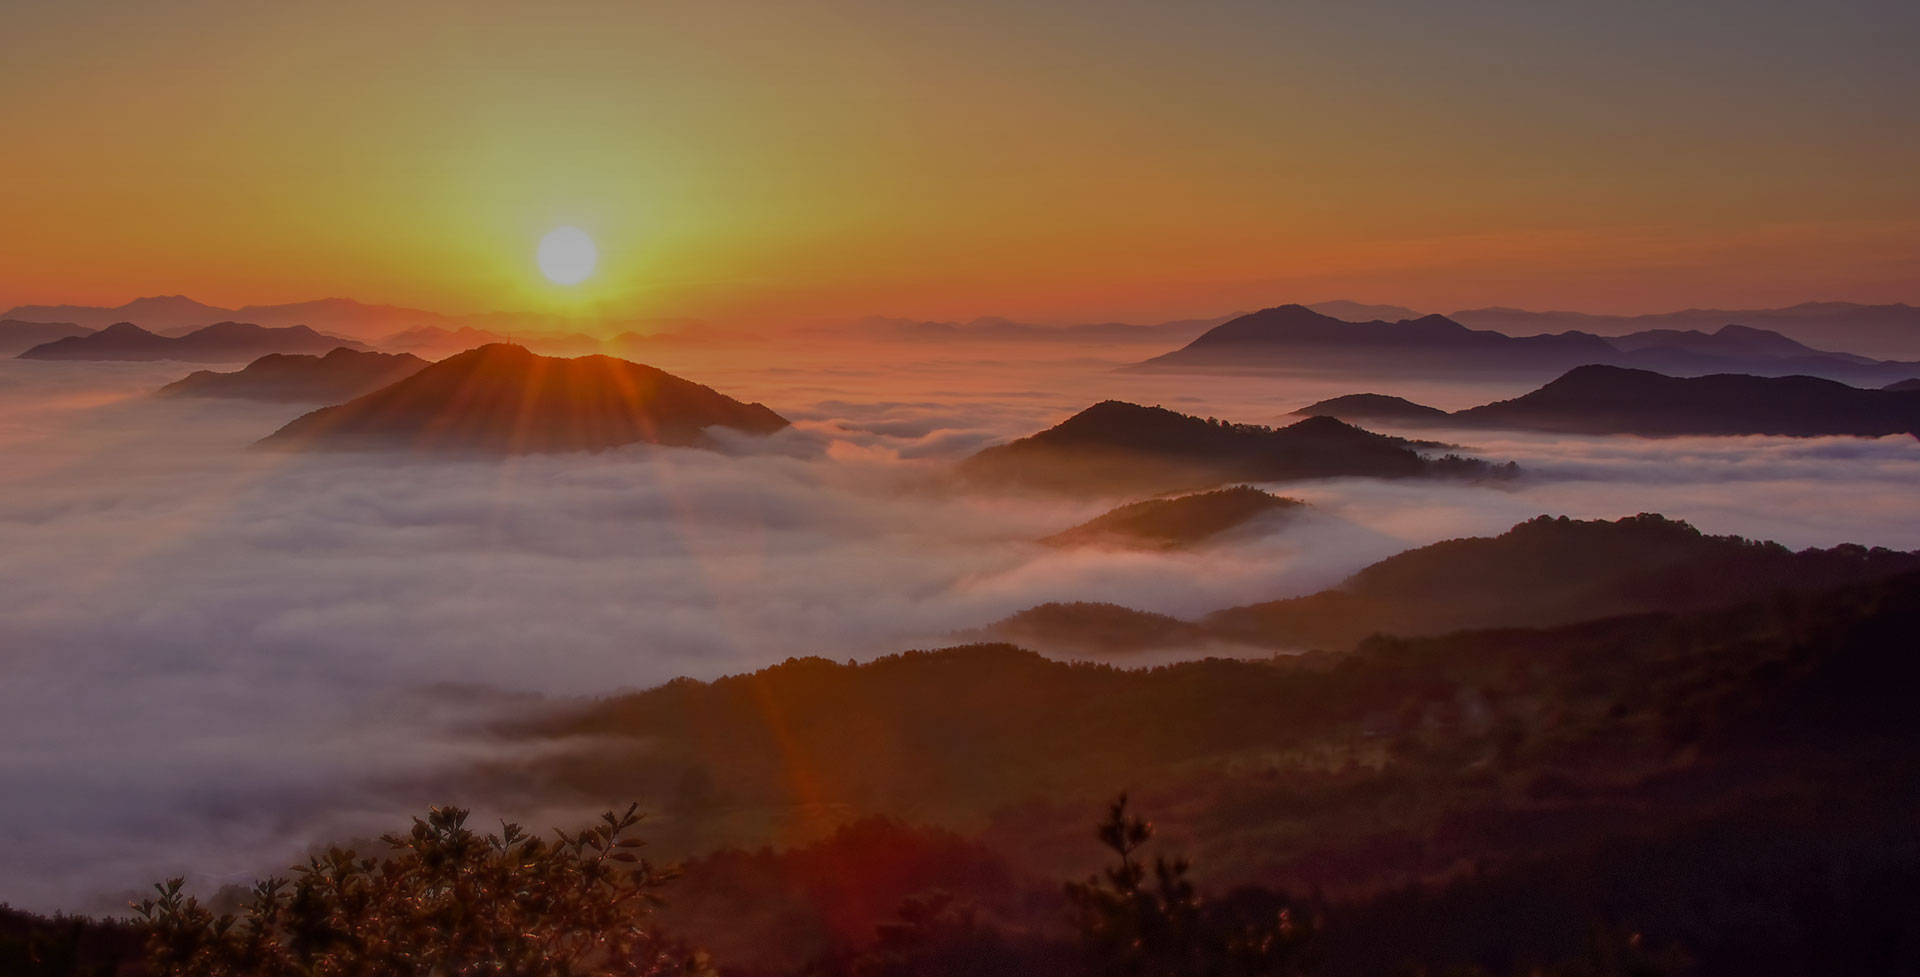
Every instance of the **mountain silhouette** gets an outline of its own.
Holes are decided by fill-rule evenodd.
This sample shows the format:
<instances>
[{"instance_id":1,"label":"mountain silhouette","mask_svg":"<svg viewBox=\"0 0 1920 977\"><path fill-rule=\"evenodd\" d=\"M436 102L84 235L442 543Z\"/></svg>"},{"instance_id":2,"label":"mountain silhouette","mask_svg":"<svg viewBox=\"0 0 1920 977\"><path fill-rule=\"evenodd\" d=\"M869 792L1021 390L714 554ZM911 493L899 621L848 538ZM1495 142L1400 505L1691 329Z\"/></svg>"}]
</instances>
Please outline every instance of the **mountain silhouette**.
<instances>
[{"instance_id":1,"label":"mountain silhouette","mask_svg":"<svg viewBox=\"0 0 1920 977\"><path fill-rule=\"evenodd\" d=\"M270 353L322 354L338 347L365 349L364 344L319 333L303 325L276 328L238 322L219 322L177 337L159 335L128 322L120 322L86 335L72 336L35 346L20 354L22 359L143 361L174 360L193 362L247 362Z\"/></svg>"},{"instance_id":2,"label":"mountain silhouette","mask_svg":"<svg viewBox=\"0 0 1920 977\"><path fill-rule=\"evenodd\" d=\"M1046 544L1065 547L1087 546L1124 549L1174 550L1195 547L1260 521L1304 510L1305 503L1277 496L1245 485L1208 492L1132 503L1114 509L1094 519L1041 540Z\"/></svg>"},{"instance_id":3,"label":"mountain silhouette","mask_svg":"<svg viewBox=\"0 0 1920 977\"><path fill-rule=\"evenodd\" d=\"M1849 545L1795 552L1775 543L1704 534L1687 523L1652 513L1609 521L1540 516L1497 536L1455 539L1403 552L1367 567L1334 588L1306 596L1225 609L1195 621L1157 621L1144 633L1184 644L1215 643L1288 648L1347 649L1373 633L1411 637L1471 629L1557 626L1625 614L1692 611L1767 597L1779 591L1808 591L1865 583L1920 569L1920 554ZM991 633L1012 636L1003 626L1013 621L1021 639L1045 646L1096 649L1102 636L1131 627L1138 610L1091 604L1019 615L991 627ZM1141 651L1140 639L1115 650Z\"/></svg>"},{"instance_id":4,"label":"mountain silhouette","mask_svg":"<svg viewBox=\"0 0 1920 977\"><path fill-rule=\"evenodd\" d=\"M88 335L94 330L68 322L43 322L0 319L0 356L15 356L28 349L64 338Z\"/></svg>"},{"instance_id":5,"label":"mountain silhouette","mask_svg":"<svg viewBox=\"0 0 1920 977\"><path fill-rule=\"evenodd\" d=\"M1469 424L1525 428L1573 433L1625 433L1645 435L1712 435L1767 434L1803 436L1836 435L1880 436L1920 431L1920 394L1856 388L1822 378L1731 375L1679 378L1646 371L1603 366L1586 366L1574 370L1539 389L1520 397L1458 412L1452 418Z\"/></svg>"},{"instance_id":6,"label":"mountain silhouette","mask_svg":"<svg viewBox=\"0 0 1920 977\"><path fill-rule=\"evenodd\" d=\"M1178 350L1145 361L1140 368L1269 369L1400 371L1409 369L1490 372L1518 369L1563 368L1613 357L1620 353L1598 336L1582 333L1516 337L1493 331L1475 330L1438 314L1397 321L1350 322L1295 304L1262 310L1222 323Z\"/></svg>"},{"instance_id":7,"label":"mountain silhouette","mask_svg":"<svg viewBox=\"0 0 1920 977\"><path fill-rule=\"evenodd\" d=\"M1106 400L1040 433L982 450L961 463L960 474L974 480L1045 491L1146 494L1205 489L1234 483L1356 476L1393 478L1440 474L1497 474L1493 465L1452 456L1436 460L1423 457L1412 442L1369 432L1331 418L1310 418L1280 429L1192 417L1162 408Z\"/></svg>"},{"instance_id":8,"label":"mountain silhouette","mask_svg":"<svg viewBox=\"0 0 1920 977\"><path fill-rule=\"evenodd\" d=\"M1727 325L1711 333L1698 330L1654 330L1607 339L1623 353L1608 362L1612 365L1649 370L1673 375L1698 376L1719 373L1747 373L1768 376L1808 375L1870 385L1911 372L1920 364L1877 360L1849 353L1814 349L1776 332L1739 325Z\"/></svg>"},{"instance_id":9,"label":"mountain silhouette","mask_svg":"<svg viewBox=\"0 0 1920 977\"><path fill-rule=\"evenodd\" d=\"M1083 654L1116 654L1219 643L1212 631L1203 625L1167 615L1101 602L1049 602L1019 612L986 627L978 633L957 636L963 639L1001 640L1035 647L1045 651L1063 650Z\"/></svg>"},{"instance_id":10,"label":"mountain silhouette","mask_svg":"<svg viewBox=\"0 0 1920 977\"><path fill-rule=\"evenodd\" d=\"M894 342L1067 342L1107 345L1143 343L1185 342L1225 320L1221 318L1180 320L1148 324L1096 322L1055 325L1021 322L999 317L984 317L964 322L923 320L869 315L849 323L809 327L806 331L826 335L852 335L867 339Z\"/></svg>"},{"instance_id":11,"label":"mountain silhouette","mask_svg":"<svg viewBox=\"0 0 1920 977\"><path fill-rule=\"evenodd\" d=\"M1136 365L1132 369L1219 372L1299 371L1468 376L1555 373L1588 364L1615 365L1681 375L1744 373L1769 376L1806 375L1877 384L1912 374L1920 363L1885 362L1858 355L1812 348L1778 333L1741 325L1720 325L1715 331L1660 329L1607 338L1581 331L1519 336L1469 326L1447 316L1431 315L1396 321L1346 321L1301 305L1285 305L1238 317L1203 334L1184 347Z\"/></svg>"},{"instance_id":12,"label":"mountain silhouette","mask_svg":"<svg viewBox=\"0 0 1920 977\"><path fill-rule=\"evenodd\" d=\"M182 295L140 297L117 307L69 305L41 306L18 306L4 313L2 317L37 322L68 322L96 330L121 322L134 322L154 331L183 326L202 326L237 318L237 311L204 304Z\"/></svg>"},{"instance_id":13,"label":"mountain silhouette","mask_svg":"<svg viewBox=\"0 0 1920 977\"><path fill-rule=\"evenodd\" d=\"M1606 338L1608 343L1621 351L1630 353L1649 350L1722 357L1763 357L1779 359L1831 356L1843 357L1863 364L1876 362L1867 357L1815 349L1775 331L1730 323L1712 332L1697 330L1655 329Z\"/></svg>"},{"instance_id":14,"label":"mountain silhouette","mask_svg":"<svg viewBox=\"0 0 1920 977\"><path fill-rule=\"evenodd\" d=\"M1920 360L1920 308L1906 304L1870 305L1846 302L1809 302L1785 308L1750 310L1689 309L1673 312L1634 316L1604 315L1557 311L1541 312L1499 307L1462 310L1449 314L1452 319L1474 327L1509 332L1551 332L1575 330L1616 337L1649 330L1709 330L1733 323L1772 331L1823 348L1844 348L1852 352L1885 359Z\"/></svg>"},{"instance_id":15,"label":"mountain silhouette","mask_svg":"<svg viewBox=\"0 0 1920 977\"><path fill-rule=\"evenodd\" d=\"M508 337L504 334L468 326L451 329L437 325L425 325L408 328L385 338L379 344L382 348L403 351L435 352L450 349L461 351L493 343L506 342Z\"/></svg>"},{"instance_id":16,"label":"mountain silhouette","mask_svg":"<svg viewBox=\"0 0 1920 977\"><path fill-rule=\"evenodd\" d=\"M1393 321L1419 319L1423 313L1406 307L1387 304L1371 304L1345 300L1334 300L1325 302L1307 303L1306 307L1316 312L1351 322L1363 322L1376 320Z\"/></svg>"},{"instance_id":17,"label":"mountain silhouette","mask_svg":"<svg viewBox=\"0 0 1920 977\"><path fill-rule=\"evenodd\" d=\"M495 454L597 450L633 443L692 445L706 443L706 428L720 426L763 435L787 427L788 421L762 405L742 403L708 388L647 366L599 355L566 359L540 356L516 345L492 344L449 357L375 392L303 415L260 442L261 446L300 449L388 449Z\"/></svg>"},{"instance_id":18,"label":"mountain silhouette","mask_svg":"<svg viewBox=\"0 0 1920 977\"><path fill-rule=\"evenodd\" d=\"M70 305L17 307L0 316L38 322L66 321L97 330L118 322L131 322L156 333L176 333L226 321L248 322L271 327L307 325L319 330L334 330L362 339L412 327L449 322L451 317L427 310L363 303L352 299L336 298L270 305L250 305L235 309L211 305L178 295L139 298L116 307Z\"/></svg>"},{"instance_id":19,"label":"mountain silhouette","mask_svg":"<svg viewBox=\"0 0 1920 977\"><path fill-rule=\"evenodd\" d=\"M274 401L331 403L356 397L412 375L427 366L429 362L410 354L390 354L339 347L322 356L303 354L270 354L254 361L241 370L232 372L197 371L156 391L161 396L233 398Z\"/></svg>"},{"instance_id":20,"label":"mountain silhouette","mask_svg":"<svg viewBox=\"0 0 1920 977\"><path fill-rule=\"evenodd\" d=\"M1406 637L1477 628L1551 626L1629 613L1691 611L1765 597L1782 590L1806 591L1864 583L1920 568L1920 554L1849 545L1793 552L1780 544L1704 534L1687 523L1648 513L1612 521L1538 517L1495 537L1455 539L1411 550L1367 567L1335 588L1304 597L1223 610L1203 620L1220 637L1275 646L1344 648L1374 632Z\"/></svg>"},{"instance_id":21,"label":"mountain silhouette","mask_svg":"<svg viewBox=\"0 0 1920 977\"><path fill-rule=\"evenodd\" d=\"M1292 412L1296 416L1325 416L1347 421L1442 422L1449 416L1446 411L1420 404L1398 397L1373 393L1358 393L1327 399Z\"/></svg>"},{"instance_id":22,"label":"mountain silhouette","mask_svg":"<svg viewBox=\"0 0 1920 977\"><path fill-rule=\"evenodd\" d=\"M1356 394L1328 399L1293 412L1297 415L1334 417L1353 421L1390 420L1408 424L1527 429L1587 434L1627 434L1647 436L1702 435L1879 436L1920 431L1920 380L1905 381L1880 389L1863 389L1812 376L1764 377L1741 375L1674 377L1648 371L1600 365L1581 366L1523 396L1450 413L1401 399L1377 394Z\"/></svg>"}]
</instances>

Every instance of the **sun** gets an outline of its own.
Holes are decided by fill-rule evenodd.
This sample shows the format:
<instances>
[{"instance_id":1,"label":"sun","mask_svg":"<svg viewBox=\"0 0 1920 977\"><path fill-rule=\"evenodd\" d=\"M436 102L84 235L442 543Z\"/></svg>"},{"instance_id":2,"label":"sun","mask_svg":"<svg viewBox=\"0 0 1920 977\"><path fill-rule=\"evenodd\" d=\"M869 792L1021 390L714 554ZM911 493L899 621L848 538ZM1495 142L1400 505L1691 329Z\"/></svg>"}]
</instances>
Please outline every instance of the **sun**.
<instances>
[{"instance_id":1,"label":"sun","mask_svg":"<svg viewBox=\"0 0 1920 977\"><path fill-rule=\"evenodd\" d=\"M597 249L591 238L582 230L571 226L554 229L542 237L538 245L537 258L541 271L552 283L572 285L582 282L592 274L597 264Z\"/></svg>"}]
</instances>

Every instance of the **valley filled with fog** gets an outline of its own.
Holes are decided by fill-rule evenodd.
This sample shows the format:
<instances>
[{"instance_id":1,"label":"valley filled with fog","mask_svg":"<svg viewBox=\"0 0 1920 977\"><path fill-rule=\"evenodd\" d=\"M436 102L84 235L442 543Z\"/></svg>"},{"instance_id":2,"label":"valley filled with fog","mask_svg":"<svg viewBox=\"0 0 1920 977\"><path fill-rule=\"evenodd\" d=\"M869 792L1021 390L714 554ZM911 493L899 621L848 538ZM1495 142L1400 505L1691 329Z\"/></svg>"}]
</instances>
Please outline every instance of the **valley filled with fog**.
<instances>
[{"instance_id":1,"label":"valley filled with fog","mask_svg":"<svg viewBox=\"0 0 1920 977\"><path fill-rule=\"evenodd\" d=\"M1518 395L1533 383L1377 383L1365 377L1230 377L1118 372L1138 351L1094 346L1057 351L980 345L958 349L832 346L774 357L736 349L682 351L654 365L780 412L795 425L765 438L722 437L719 451L634 445L604 452L442 460L378 453L291 454L248 449L305 408L243 401L155 399L149 393L189 371L184 364L0 361L0 668L0 736L14 747L0 762L1 900L29 909L114 910L152 879L181 872L217 886L276 869L310 845L381 827L445 793L469 764L539 747L497 738L498 724L577 698L753 670L796 655L846 660L956 643L956 636L1045 601L1103 601L1181 617L1320 590L1378 559L1444 538L1496 534L1539 513L1601 519L1656 511L1706 530L1819 548L1847 542L1920 549L1920 442L1913 438L1644 438L1369 427L1459 445L1467 455L1520 465L1520 477L1504 482L1332 479L1262 486L1313 507L1283 528L1191 553L1056 549L1035 542L1131 499L1025 495L958 482L949 467L978 448L1036 432L1101 399L1120 399L1240 422L1285 425L1288 412L1328 396L1375 389L1451 409ZM466 795L489 810L525 811L541 797Z\"/></svg>"}]
</instances>

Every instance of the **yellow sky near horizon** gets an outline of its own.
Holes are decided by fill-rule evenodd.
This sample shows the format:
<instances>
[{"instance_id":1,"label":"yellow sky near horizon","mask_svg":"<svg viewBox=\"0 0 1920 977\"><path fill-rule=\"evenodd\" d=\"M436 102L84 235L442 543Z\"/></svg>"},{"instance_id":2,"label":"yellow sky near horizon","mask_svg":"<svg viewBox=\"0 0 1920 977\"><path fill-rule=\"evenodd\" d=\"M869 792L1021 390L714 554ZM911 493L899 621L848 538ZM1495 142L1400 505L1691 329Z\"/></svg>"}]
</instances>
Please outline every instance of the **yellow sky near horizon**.
<instances>
[{"instance_id":1,"label":"yellow sky near horizon","mask_svg":"<svg viewBox=\"0 0 1920 977\"><path fill-rule=\"evenodd\" d=\"M138 295L181 293L228 307L338 295L457 312L501 310L767 319L866 314L1156 320L1337 296L1440 310L1495 304L1624 312L1786 304L1807 299L1920 300L1920 141L1910 4L1789 2L1582 5L1253 2L922 5L843 2L252 5L213 0L151 4L84 1L9 9L12 57L0 67L5 170L0 202L0 308L25 303L117 304ZM560 224L585 228L600 246L600 272L577 288L546 283L532 261L538 236Z\"/></svg>"}]
</instances>

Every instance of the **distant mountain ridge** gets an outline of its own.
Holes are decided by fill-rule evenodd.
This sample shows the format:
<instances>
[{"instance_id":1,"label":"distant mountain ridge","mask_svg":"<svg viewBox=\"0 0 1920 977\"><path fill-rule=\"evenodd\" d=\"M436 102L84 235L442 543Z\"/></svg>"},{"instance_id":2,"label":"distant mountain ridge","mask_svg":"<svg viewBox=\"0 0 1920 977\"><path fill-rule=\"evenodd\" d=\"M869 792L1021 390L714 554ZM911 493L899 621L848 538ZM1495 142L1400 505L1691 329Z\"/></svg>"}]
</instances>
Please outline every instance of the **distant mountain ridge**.
<instances>
[{"instance_id":1,"label":"distant mountain ridge","mask_svg":"<svg viewBox=\"0 0 1920 977\"><path fill-rule=\"evenodd\" d=\"M178 336L218 322L237 321L272 327L305 326L394 352L413 352L438 357L494 342L516 340L553 354L608 353L663 332L689 331L705 323L687 318L625 317L596 321L593 325L624 333L607 340L582 332L587 322L558 316L523 313L448 314L425 309L367 303L344 297L226 309L176 295L143 297L115 307L71 305L20 306L0 316L31 322L65 322L93 330L124 321L163 336Z\"/></svg>"},{"instance_id":2,"label":"distant mountain ridge","mask_svg":"<svg viewBox=\"0 0 1920 977\"><path fill-rule=\"evenodd\" d=\"M119 322L131 322L155 333L202 327L225 321L248 322L271 327L305 325L322 331L337 327L361 340L415 326L448 323L453 317L431 311L387 305L374 305L340 297L291 303L225 308L202 303L182 295L140 297L116 307L69 305L16 307L0 317L37 321L66 321L97 330Z\"/></svg>"},{"instance_id":3,"label":"distant mountain ridge","mask_svg":"<svg viewBox=\"0 0 1920 977\"><path fill-rule=\"evenodd\" d=\"M69 322L41 322L0 319L0 356L15 356L28 349L64 338L88 335L95 330Z\"/></svg>"},{"instance_id":4,"label":"distant mountain ridge","mask_svg":"<svg viewBox=\"0 0 1920 977\"><path fill-rule=\"evenodd\" d=\"M1329 416L1347 420L1531 429L1571 433L1658 436L1691 435L1882 436L1920 432L1920 388L1863 389L1812 376L1762 377L1739 375L1672 377L1648 371L1593 365L1579 367L1521 397L1450 413L1381 394L1354 394L1322 401L1294 412L1298 416Z\"/></svg>"},{"instance_id":5,"label":"distant mountain ridge","mask_svg":"<svg viewBox=\"0 0 1920 977\"><path fill-rule=\"evenodd\" d=\"M1840 301L1812 301L1786 307L1758 309L1686 309L1669 312L1629 315L1529 310L1507 307L1470 308L1446 313L1447 318L1476 329L1491 329L1514 336L1574 331L1590 333L1611 339L1652 332L1714 331L1730 324L1770 332L1819 348L1840 348L1877 359L1920 360L1920 307L1904 303L1870 304ZM1422 313L1402 307L1341 300L1308 304L1312 310L1351 321L1415 319Z\"/></svg>"},{"instance_id":6,"label":"distant mountain ridge","mask_svg":"<svg viewBox=\"0 0 1920 977\"><path fill-rule=\"evenodd\" d=\"M1312 418L1278 429L1198 418L1159 408L1105 400L1046 430L1008 443L986 448L960 463L962 477L1021 488L1078 493L1152 494L1205 489L1236 483L1358 476L1392 478L1438 475L1499 476L1510 470L1454 455L1434 460L1420 454L1415 443L1366 431L1331 418Z\"/></svg>"},{"instance_id":7,"label":"distant mountain ridge","mask_svg":"<svg viewBox=\"0 0 1920 977\"><path fill-rule=\"evenodd\" d=\"M1920 360L1920 308L1903 303L1872 305L1847 302L1808 302L1784 308L1737 310L1691 309L1672 312L1630 316L1551 311L1541 312L1497 307L1463 310L1449 314L1452 319L1478 328L1525 332L1576 330L1611 336L1658 329L1711 330L1733 324L1774 331L1799 341L1821 347L1840 347L1854 353L1882 359Z\"/></svg>"},{"instance_id":8,"label":"distant mountain ridge","mask_svg":"<svg viewBox=\"0 0 1920 977\"><path fill-rule=\"evenodd\" d=\"M1205 372L1334 371L1358 373L1465 374L1555 373L1588 364L1623 366L1681 375L1740 372L1774 376L1803 374L1879 384L1920 371L1920 363L1884 362L1853 354L1812 348L1775 332L1730 323L1712 331L1660 329L1607 338L1583 330L1525 336L1474 328L1446 316L1430 315L1396 321L1349 321L1300 305L1285 305L1238 317L1210 330L1183 347L1135 365L1138 370L1195 370Z\"/></svg>"},{"instance_id":9,"label":"distant mountain ridge","mask_svg":"<svg viewBox=\"0 0 1920 977\"><path fill-rule=\"evenodd\" d=\"M342 347L364 351L368 347L355 341L319 333L306 326L268 327L243 322L219 322L178 337L161 336L128 322L118 322L96 332L63 338L35 346L19 354L21 359L135 361L178 360L192 362L246 362L271 353L320 354Z\"/></svg>"},{"instance_id":10,"label":"distant mountain ridge","mask_svg":"<svg viewBox=\"0 0 1920 977\"><path fill-rule=\"evenodd\" d=\"M1198 318L1146 324L1103 322L1050 325L1024 322L998 317L984 317L964 322L869 316L844 326L820 327L818 331L832 334L845 333L893 341L916 342L963 341L1037 342L1076 342L1110 344L1187 342L1231 317Z\"/></svg>"},{"instance_id":11,"label":"distant mountain ridge","mask_svg":"<svg viewBox=\"0 0 1920 977\"><path fill-rule=\"evenodd\" d=\"M253 361L242 370L231 372L197 371L156 391L157 396L229 398L271 401L329 403L356 397L414 374L428 365L428 361L409 354L390 354L339 347L320 357L308 354L269 354Z\"/></svg>"},{"instance_id":12,"label":"distant mountain ridge","mask_svg":"<svg viewBox=\"0 0 1920 977\"><path fill-rule=\"evenodd\" d=\"M444 359L372 393L306 414L259 442L260 446L304 450L406 450L434 453L506 454L599 450L635 443L698 445L706 443L708 427L724 427L762 435L787 427L788 421L762 405L745 403L652 367L600 355L567 359L539 356L519 346L491 344Z\"/></svg>"}]
</instances>

